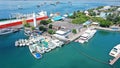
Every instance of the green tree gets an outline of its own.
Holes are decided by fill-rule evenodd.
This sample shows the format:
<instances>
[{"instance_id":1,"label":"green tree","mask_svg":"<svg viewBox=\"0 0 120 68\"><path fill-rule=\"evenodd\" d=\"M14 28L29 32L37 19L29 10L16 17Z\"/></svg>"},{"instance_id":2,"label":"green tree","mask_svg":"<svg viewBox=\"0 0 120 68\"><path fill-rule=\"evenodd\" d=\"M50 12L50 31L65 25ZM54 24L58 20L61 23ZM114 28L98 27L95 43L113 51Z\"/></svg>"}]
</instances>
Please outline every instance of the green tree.
<instances>
[{"instance_id":1,"label":"green tree","mask_svg":"<svg viewBox=\"0 0 120 68\"><path fill-rule=\"evenodd\" d=\"M41 19L40 24L47 25L49 23L45 20L42 20Z\"/></svg>"},{"instance_id":2,"label":"green tree","mask_svg":"<svg viewBox=\"0 0 120 68\"><path fill-rule=\"evenodd\" d=\"M100 20L100 26L103 27L109 27L112 23L110 21L106 20Z\"/></svg>"},{"instance_id":3,"label":"green tree","mask_svg":"<svg viewBox=\"0 0 120 68\"><path fill-rule=\"evenodd\" d=\"M52 22L51 19L47 19L49 20L42 20L41 19L40 24L47 25Z\"/></svg>"},{"instance_id":4,"label":"green tree","mask_svg":"<svg viewBox=\"0 0 120 68\"><path fill-rule=\"evenodd\" d=\"M52 29L53 25L51 24L50 23L49 28Z\"/></svg>"},{"instance_id":5,"label":"green tree","mask_svg":"<svg viewBox=\"0 0 120 68\"><path fill-rule=\"evenodd\" d=\"M33 30L35 30L35 27L33 26L30 28Z\"/></svg>"},{"instance_id":6,"label":"green tree","mask_svg":"<svg viewBox=\"0 0 120 68\"><path fill-rule=\"evenodd\" d=\"M77 33L76 29L72 29L72 33L76 34Z\"/></svg>"},{"instance_id":7,"label":"green tree","mask_svg":"<svg viewBox=\"0 0 120 68\"><path fill-rule=\"evenodd\" d=\"M50 34L55 34L55 31L51 29L49 29L48 32Z\"/></svg>"},{"instance_id":8,"label":"green tree","mask_svg":"<svg viewBox=\"0 0 120 68\"><path fill-rule=\"evenodd\" d=\"M91 16L95 16L98 15L94 12L90 12L89 15Z\"/></svg>"},{"instance_id":9,"label":"green tree","mask_svg":"<svg viewBox=\"0 0 120 68\"><path fill-rule=\"evenodd\" d=\"M25 23L24 26L26 27L30 27L30 24L29 23Z\"/></svg>"},{"instance_id":10,"label":"green tree","mask_svg":"<svg viewBox=\"0 0 120 68\"><path fill-rule=\"evenodd\" d=\"M82 12L75 12L73 16L74 17L75 17L72 21L73 24L81 24L90 19L91 18L87 16Z\"/></svg>"},{"instance_id":11,"label":"green tree","mask_svg":"<svg viewBox=\"0 0 120 68\"><path fill-rule=\"evenodd\" d=\"M40 25L39 30L44 32L44 31L48 30L43 26L41 26Z\"/></svg>"},{"instance_id":12,"label":"green tree","mask_svg":"<svg viewBox=\"0 0 120 68\"><path fill-rule=\"evenodd\" d=\"M48 18L47 23L52 23L51 19L49 19Z\"/></svg>"},{"instance_id":13,"label":"green tree","mask_svg":"<svg viewBox=\"0 0 120 68\"><path fill-rule=\"evenodd\" d=\"M30 27L30 24L28 23L27 22L24 18L22 22L22 23L24 26L25 27Z\"/></svg>"}]
</instances>

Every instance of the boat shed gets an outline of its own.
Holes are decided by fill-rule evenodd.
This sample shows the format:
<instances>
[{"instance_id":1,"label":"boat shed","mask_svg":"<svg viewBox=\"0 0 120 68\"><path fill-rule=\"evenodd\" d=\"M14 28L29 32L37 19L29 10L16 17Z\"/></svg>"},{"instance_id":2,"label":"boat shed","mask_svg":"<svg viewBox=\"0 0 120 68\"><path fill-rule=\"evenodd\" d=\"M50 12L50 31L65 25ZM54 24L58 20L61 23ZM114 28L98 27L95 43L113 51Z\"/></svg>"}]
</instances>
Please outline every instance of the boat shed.
<instances>
[{"instance_id":1,"label":"boat shed","mask_svg":"<svg viewBox=\"0 0 120 68\"><path fill-rule=\"evenodd\" d=\"M62 16L58 16L51 18L54 20L52 21L57 21L62 20Z\"/></svg>"},{"instance_id":2,"label":"boat shed","mask_svg":"<svg viewBox=\"0 0 120 68\"><path fill-rule=\"evenodd\" d=\"M66 32L59 30L55 32L57 33L56 34L64 35Z\"/></svg>"},{"instance_id":3,"label":"boat shed","mask_svg":"<svg viewBox=\"0 0 120 68\"><path fill-rule=\"evenodd\" d=\"M89 25L93 22L89 21L85 21L87 22L83 23L83 25Z\"/></svg>"}]
</instances>

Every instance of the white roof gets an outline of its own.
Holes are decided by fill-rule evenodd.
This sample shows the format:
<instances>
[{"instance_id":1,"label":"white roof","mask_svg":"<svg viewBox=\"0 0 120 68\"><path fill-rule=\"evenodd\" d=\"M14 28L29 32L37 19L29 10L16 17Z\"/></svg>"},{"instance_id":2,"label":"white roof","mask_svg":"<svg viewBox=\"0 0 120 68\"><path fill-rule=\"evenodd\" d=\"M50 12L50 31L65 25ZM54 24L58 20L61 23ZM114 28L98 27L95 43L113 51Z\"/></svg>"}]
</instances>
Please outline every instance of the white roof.
<instances>
[{"instance_id":1,"label":"white roof","mask_svg":"<svg viewBox=\"0 0 120 68\"><path fill-rule=\"evenodd\" d=\"M120 11L120 8L118 8L117 11Z\"/></svg>"},{"instance_id":2,"label":"white roof","mask_svg":"<svg viewBox=\"0 0 120 68\"><path fill-rule=\"evenodd\" d=\"M55 32L58 34L65 34L66 32L59 30Z\"/></svg>"},{"instance_id":3,"label":"white roof","mask_svg":"<svg viewBox=\"0 0 120 68\"><path fill-rule=\"evenodd\" d=\"M65 40L67 40L65 37L57 34L54 34L53 36L60 39Z\"/></svg>"},{"instance_id":4,"label":"white roof","mask_svg":"<svg viewBox=\"0 0 120 68\"><path fill-rule=\"evenodd\" d=\"M96 24L96 25L100 23L96 22L92 22L92 24Z\"/></svg>"},{"instance_id":5,"label":"white roof","mask_svg":"<svg viewBox=\"0 0 120 68\"><path fill-rule=\"evenodd\" d=\"M84 11L84 13L88 14L89 12L88 11Z\"/></svg>"},{"instance_id":6,"label":"white roof","mask_svg":"<svg viewBox=\"0 0 120 68\"><path fill-rule=\"evenodd\" d=\"M110 6L104 6L104 9L108 9L112 7Z\"/></svg>"},{"instance_id":7,"label":"white roof","mask_svg":"<svg viewBox=\"0 0 120 68\"><path fill-rule=\"evenodd\" d=\"M66 14L62 15L65 17L68 17L68 15Z\"/></svg>"},{"instance_id":8,"label":"white roof","mask_svg":"<svg viewBox=\"0 0 120 68\"><path fill-rule=\"evenodd\" d=\"M92 30L88 29L84 32L91 33L91 31Z\"/></svg>"},{"instance_id":9,"label":"white roof","mask_svg":"<svg viewBox=\"0 0 120 68\"><path fill-rule=\"evenodd\" d=\"M87 37L90 35L86 33L85 33L80 36Z\"/></svg>"}]
</instances>

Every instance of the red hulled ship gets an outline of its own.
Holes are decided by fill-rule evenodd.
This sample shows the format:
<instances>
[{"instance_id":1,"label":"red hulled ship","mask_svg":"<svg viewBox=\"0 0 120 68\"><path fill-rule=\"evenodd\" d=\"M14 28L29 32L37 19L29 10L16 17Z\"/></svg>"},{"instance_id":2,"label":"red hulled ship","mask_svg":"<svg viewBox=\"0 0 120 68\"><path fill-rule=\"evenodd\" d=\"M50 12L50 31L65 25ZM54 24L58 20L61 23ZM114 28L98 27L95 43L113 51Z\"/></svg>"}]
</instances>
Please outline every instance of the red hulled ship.
<instances>
[{"instance_id":1,"label":"red hulled ship","mask_svg":"<svg viewBox=\"0 0 120 68\"><path fill-rule=\"evenodd\" d=\"M27 14L24 18L16 19L12 20L0 21L0 29L5 28L11 27L15 26L22 25L23 21L23 19L25 19L27 23L33 23L34 22L34 18L33 18L32 14ZM46 11L42 11L37 14L36 15L36 21L38 21L43 20L48 18L47 13Z\"/></svg>"}]
</instances>

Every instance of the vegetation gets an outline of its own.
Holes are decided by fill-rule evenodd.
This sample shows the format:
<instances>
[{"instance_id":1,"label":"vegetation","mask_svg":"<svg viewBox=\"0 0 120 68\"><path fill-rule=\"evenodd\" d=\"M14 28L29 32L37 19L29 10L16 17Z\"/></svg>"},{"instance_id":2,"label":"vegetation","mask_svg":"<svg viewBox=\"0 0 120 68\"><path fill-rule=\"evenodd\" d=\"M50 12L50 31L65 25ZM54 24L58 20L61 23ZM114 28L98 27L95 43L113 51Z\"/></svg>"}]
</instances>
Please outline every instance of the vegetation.
<instances>
[{"instance_id":1,"label":"vegetation","mask_svg":"<svg viewBox=\"0 0 120 68\"><path fill-rule=\"evenodd\" d=\"M44 31L48 30L43 26L41 26L40 25L39 30L44 32Z\"/></svg>"},{"instance_id":2,"label":"vegetation","mask_svg":"<svg viewBox=\"0 0 120 68\"><path fill-rule=\"evenodd\" d=\"M49 20L42 20L41 19L40 24L47 25L52 22L51 19L47 19Z\"/></svg>"},{"instance_id":3,"label":"vegetation","mask_svg":"<svg viewBox=\"0 0 120 68\"><path fill-rule=\"evenodd\" d=\"M50 34L55 34L55 31L51 29L49 29L48 32Z\"/></svg>"},{"instance_id":4,"label":"vegetation","mask_svg":"<svg viewBox=\"0 0 120 68\"><path fill-rule=\"evenodd\" d=\"M30 24L29 23L25 23L24 26L26 27L30 27Z\"/></svg>"},{"instance_id":5,"label":"vegetation","mask_svg":"<svg viewBox=\"0 0 120 68\"><path fill-rule=\"evenodd\" d=\"M107 19L108 20L112 22L114 23L112 24L120 24L120 17L118 13L112 13L114 14L110 14L106 17Z\"/></svg>"},{"instance_id":6,"label":"vegetation","mask_svg":"<svg viewBox=\"0 0 120 68\"><path fill-rule=\"evenodd\" d=\"M40 24L47 25L49 23L45 20L42 20L41 19Z\"/></svg>"},{"instance_id":7,"label":"vegetation","mask_svg":"<svg viewBox=\"0 0 120 68\"><path fill-rule=\"evenodd\" d=\"M77 33L76 29L72 29L72 33L76 34Z\"/></svg>"},{"instance_id":8,"label":"vegetation","mask_svg":"<svg viewBox=\"0 0 120 68\"><path fill-rule=\"evenodd\" d=\"M73 24L81 24L90 19L88 18L90 17L86 16L83 12L74 12L73 16L69 17L70 18L74 19L72 21Z\"/></svg>"},{"instance_id":9,"label":"vegetation","mask_svg":"<svg viewBox=\"0 0 120 68\"><path fill-rule=\"evenodd\" d=\"M33 26L30 28L33 30L35 30L35 27Z\"/></svg>"},{"instance_id":10,"label":"vegetation","mask_svg":"<svg viewBox=\"0 0 120 68\"><path fill-rule=\"evenodd\" d=\"M50 24L49 27L51 30L53 25L51 24Z\"/></svg>"},{"instance_id":11,"label":"vegetation","mask_svg":"<svg viewBox=\"0 0 120 68\"><path fill-rule=\"evenodd\" d=\"M48 23L52 23L51 19L48 19L47 21Z\"/></svg>"},{"instance_id":12,"label":"vegetation","mask_svg":"<svg viewBox=\"0 0 120 68\"><path fill-rule=\"evenodd\" d=\"M113 24L112 23L112 22L108 20L106 20L100 17L95 17L91 18L93 20L91 21L99 22L99 23L101 27L108 27Z\"/></svg>"},{"instance_id":13,"label":"vegetation","mask_svg":"<svg viewBox=\"0 0 120 68\"><path fill-rule=\"evenodd\" d=\"M102 9L104 6L100 6L95 9L97 10Z\"/></svg>"},{"instance_id":14,"label":"vegetation","mask_svg":"<svg viewBox=\"0 0 120 68\"><path fill-rule=\"evenodd\" d=\"M25 27L30 27L30 24L28 23L27 22L25 19L22 21L22 23L24 26Z\"/></svg>"},{"instance_id":15,"label":"vegetation","mask_svg":"<svg viewBox=\"0 0 120 68\"><path fill-rule=\"evenodd\" d=\"M87 20L91 20L95 22L99 22L100 26L103 27L108 27L114 24L120 24L120 12L119 11L115 11L119 8L116 6L112 6L110 9L106 10L98 10L101 9L105 6L100 6L100 7L92 9L90 9L88 10L89 14L89 16L87 16L82 12L78 11L73 13L73 15L68 18L74 19L72 21L73 24L81 24L87 21ZM106 19L105 19L101 17L97 17L95 16L100 15L101 12L109 13L107 14L106 15ZM92 11L95 10L96 10L96 12Z\"/></svg>"},{"instance_id":16,"label":"vegetation","mask_svg":"<svg viewBox=\"0 0 120 68\"><path fill-rule=\"evenodd\" d=\"M95 16L98 15L94 12L89 12L89 15L91 16Z\"/></svg>"}]
</instances>

